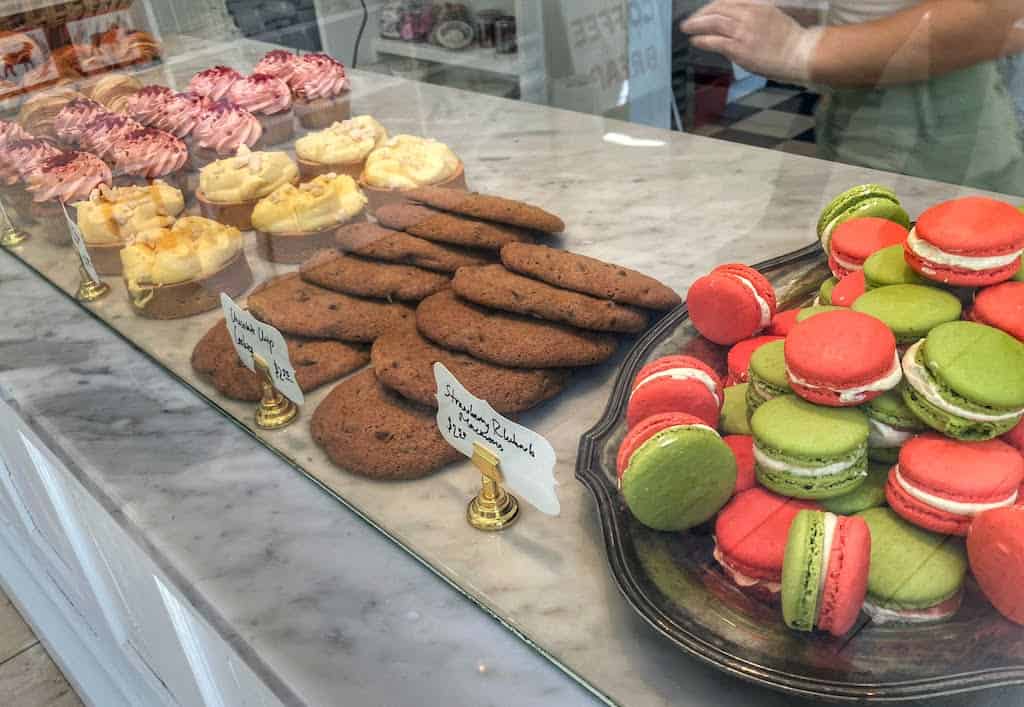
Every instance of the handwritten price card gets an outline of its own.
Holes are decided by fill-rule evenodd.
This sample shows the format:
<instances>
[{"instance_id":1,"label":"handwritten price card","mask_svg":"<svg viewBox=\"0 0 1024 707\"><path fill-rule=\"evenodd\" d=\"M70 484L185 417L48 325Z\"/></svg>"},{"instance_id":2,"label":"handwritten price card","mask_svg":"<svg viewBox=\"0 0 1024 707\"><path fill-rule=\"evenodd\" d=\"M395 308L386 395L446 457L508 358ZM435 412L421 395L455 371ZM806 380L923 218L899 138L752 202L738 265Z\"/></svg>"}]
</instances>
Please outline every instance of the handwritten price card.
<instances>
[{"instance_id":1,"label":"handwritten price card","mask_svg":"<svg viewBox=\"0 0 1024 707\"><path fill-rule=\"evenodd\" d=\"M559 515L560 506L556 492L557 482L554 475L556 457L553 447L543 436L506 418L495 411L487 402L472 395L442 363L435 363L434 367L438 404L437 423L442 436L453 446L469 458L473 455L473 442L483 445L499 458L505 485L518 496L546 514Z\"/></svg>"},{"instance_id":2,"label":"handwritten price card","mask_svg":"<svg viewBox=\"0 0 1024 707\"><path fill-rule=\"evenodd\" d=\"M227 327L236 351L243 364L251 370L256 371L254 356L261 356L268 366L274 386L280 393L298 405L304 404L304 396L297 382L295 372L290 361L287 345L279 331L275 328L257 320L241 308L226 293L221 293L221 303Z\"/></svg>"},{"instance_id":3,"label":"handwritten price card","mask_svg":"<svg viewBox=\"0 0 1024 707\"><path fill-rule=\"evenodd\" d=\"M89 277L92 281L99 281L100 277L94 266L87 248L81 231L76 222L71 217L64 203L60 201L72 242L77 251L84 269Z\"/></svg>"}]
</instances>

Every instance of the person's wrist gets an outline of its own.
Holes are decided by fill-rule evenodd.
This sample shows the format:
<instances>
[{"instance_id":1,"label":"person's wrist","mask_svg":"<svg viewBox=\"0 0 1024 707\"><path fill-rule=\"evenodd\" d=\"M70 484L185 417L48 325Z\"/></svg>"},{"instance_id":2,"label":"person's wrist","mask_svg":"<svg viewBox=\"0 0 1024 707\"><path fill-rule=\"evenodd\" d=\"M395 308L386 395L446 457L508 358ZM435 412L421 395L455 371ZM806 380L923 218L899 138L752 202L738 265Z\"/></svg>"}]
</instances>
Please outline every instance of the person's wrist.
<instances>
[{"instance_id":1,"label":"person's wrist","mask_svg":"<svg viewBox=\"0 0 1024 707\"><path fill-rule=\"evenodd\" d=\"M816 26L803 29L800 33L792 49L790 67L791 79L795 81L809 83L813 82L818 74L818 51L821 39L824 33L824 27Z\"/></svg>"}]
</instances>

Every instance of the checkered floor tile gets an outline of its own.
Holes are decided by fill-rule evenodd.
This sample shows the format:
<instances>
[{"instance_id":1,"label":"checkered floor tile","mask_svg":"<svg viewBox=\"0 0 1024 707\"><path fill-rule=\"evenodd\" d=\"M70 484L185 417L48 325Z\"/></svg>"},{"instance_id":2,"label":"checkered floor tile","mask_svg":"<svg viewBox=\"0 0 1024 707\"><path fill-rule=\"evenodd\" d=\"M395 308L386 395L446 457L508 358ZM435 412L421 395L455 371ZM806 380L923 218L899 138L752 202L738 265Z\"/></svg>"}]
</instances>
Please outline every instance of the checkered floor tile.
<instances>
[{"instance_id":1,"label":"checkered floor tile","mask_svg":"<svg viewBox=\"0 0 1024 707\"><path fill-rule=\"evenodd\" d=\"M694 134L721 139L813 157L815 152L814 112L819 96L799 87L776 84L769 82L768 86L727 105L714 122L700 126L694 130Z\"/></svg>"}]
</instances>

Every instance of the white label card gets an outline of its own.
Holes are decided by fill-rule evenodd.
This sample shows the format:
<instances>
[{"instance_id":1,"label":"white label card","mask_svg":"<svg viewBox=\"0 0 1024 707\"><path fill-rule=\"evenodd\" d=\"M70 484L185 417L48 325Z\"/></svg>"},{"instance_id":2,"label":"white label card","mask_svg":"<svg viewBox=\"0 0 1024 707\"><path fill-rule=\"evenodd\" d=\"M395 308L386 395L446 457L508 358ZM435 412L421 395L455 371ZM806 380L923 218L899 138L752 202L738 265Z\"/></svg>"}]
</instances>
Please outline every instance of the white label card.
<instances>
[{"instance_id":1,"label":"white label card","mask_svg":"<svg viewBox=\"0 0 1024 707\"><path fill-rule=\"evenodd\" d=\"M95 268L92 261L80 229L75 221L70 215L64 202L60 202L71 238L80 258L82 264L89 278L94 281L100 281L100 277Z\"/></svg>"},{"instance_id":2,"label":"white label card","mask_svg":"<svg viewBox=\"0 0 1024 707\"><path fill-rule=\"evenodd\" d=\"M551 515L559 515L560 506L556 491L557 483L554 474L556 456L552 445L541 435L500 415L487 402L472 395L442 363L434 363L434 371L438 402L437 425L446 441L466 456L472 458L474 441L481 444L498 457L507 488L542 512Z\"/></svg>"},{"instance_id":3,"label":"white label card","mask_svg":"<svg viewBox=\"0 0 1024 707\"><path fill-rule=\"evenodd\" d=\"M245 366L251 370L256 371L254 356L259 354L268 365L275 388L283 395L298 405L304 404L304 395L296 380L296 375L289 358L287 345L281 333L273 327L257 320L247 312L239 307L227 294L222 292L221 297L222 308L232 342L239 357Z\"/></svg>"}]
</instances>

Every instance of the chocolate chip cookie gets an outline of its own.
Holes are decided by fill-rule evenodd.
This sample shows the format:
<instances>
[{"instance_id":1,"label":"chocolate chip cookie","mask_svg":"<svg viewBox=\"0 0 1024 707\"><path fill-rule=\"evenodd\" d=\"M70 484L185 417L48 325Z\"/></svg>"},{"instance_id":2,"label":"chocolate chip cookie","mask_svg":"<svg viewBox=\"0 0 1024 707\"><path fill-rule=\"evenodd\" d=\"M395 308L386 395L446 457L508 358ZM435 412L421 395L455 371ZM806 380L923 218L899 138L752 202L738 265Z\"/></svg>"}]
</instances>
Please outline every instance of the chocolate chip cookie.
<instances>
[{"instance_id":1,"label":"chocolate chip cookie","mask_svg":"<svg viewBox=\"0 0 1024 707\"><path fill-rule=\"evenodd\" d=\"M412 266L372 260L331 250L322 250L300 266L300 277L307 282L335 291L357 296L416 302L448 286L450 279L448 275Z\"/></svg>"},{"instance_id":2,"label":"chocolate chip cookie","mask_svg":"<svg viewBox=\"0 0 1024 707\"><path fill-rule=\"evenodd\" d=\"M434 271L453 273L461 266L487 264L495 261L495 255L487 251L473 250L451 245L436 243L399 231L372 224L354 224L338 229L336 243L340 250L368 258L411 265Z\"/></svg>"},{"instance_id":3,"label":"chocolate chip cookie","mask_svg":"<svg viewBox=\"0 0 1024 707\"><path fill-rule=\"evenodd\" d=\"M485 220L508 224L550 233L559 233L564 231L565 225L562 219L541 208L524 202L501 197L436 186L423 186L405 192L406 199L439 209Z\"/></svg>"},{"instance_id":4,"label":"chocolate chip cookie","mask_svg":"<svg viewBox=\"0 0 1024 707\"><path fill-rule=\"evenodd\" d=\"M380 224L386 227L403 231L428 240L490 250L499 250L505 244L511 242L534 243L536 231L506 224L495 223L449 213L420 205L404 202L382 206L374 214Z\"/></svg>"}]
</instances>

